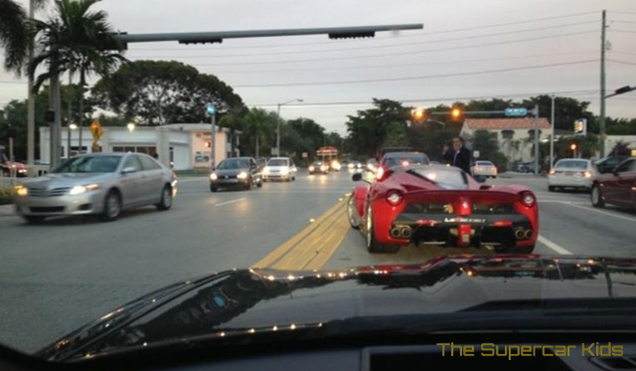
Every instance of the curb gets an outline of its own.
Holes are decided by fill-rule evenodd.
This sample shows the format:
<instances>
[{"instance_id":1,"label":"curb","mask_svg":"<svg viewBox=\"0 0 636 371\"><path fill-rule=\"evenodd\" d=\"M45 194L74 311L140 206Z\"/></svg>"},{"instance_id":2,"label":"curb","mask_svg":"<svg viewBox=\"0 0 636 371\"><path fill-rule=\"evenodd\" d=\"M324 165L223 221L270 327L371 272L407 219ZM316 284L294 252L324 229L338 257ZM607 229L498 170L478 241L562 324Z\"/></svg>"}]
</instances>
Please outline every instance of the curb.
<instances>
[{"instance_id":1,"label":"curb","mask_svg":"<svg viewBox=\"0 0 636 371\"><path fill-rule=\"evenodd\" d=\"M13 216L17 215L15 213L14 204L9 204L7 205L0 205L0 216Z\"/></svg>"}]
</instances>

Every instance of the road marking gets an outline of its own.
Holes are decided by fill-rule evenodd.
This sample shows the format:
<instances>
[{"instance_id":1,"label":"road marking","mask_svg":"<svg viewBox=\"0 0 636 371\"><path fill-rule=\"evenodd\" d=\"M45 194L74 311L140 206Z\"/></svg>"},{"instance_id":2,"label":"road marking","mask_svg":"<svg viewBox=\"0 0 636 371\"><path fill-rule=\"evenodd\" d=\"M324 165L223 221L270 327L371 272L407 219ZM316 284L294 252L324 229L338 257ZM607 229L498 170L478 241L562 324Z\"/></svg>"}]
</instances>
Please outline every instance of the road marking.
<instances>
[{"instance_id":1,"label":"road marking","mask_svg":"<svg viewBox=\"0 0 636 371\"><path fill-rule=\"evenodd\" d=\"M560 254L565 255L571 255L573 254L566 249L540 235L538 237L538 241L545 245L547 247L555 251Z\"/></svg>"},{"instance_id":2,"label":"road marking","mask_svg":"<svg viewBox=\"0 0 636 371\"><path fill-rule=\"evenodd\" d=\"M316 243L325 240L326 233L334 223L342 214L346 209L347 202L335 202L337 203L294 236L289 239L252 266L251 268L265 268L283 264L288 265L287 263L314 247ZM289 269L302 269L297 266Z\"/></svg>"},{"instance_id":3,"label":"road marking","mask_svg":"<svg viewBox=\"0 0 636 371\"><path fill-rule=\"evenodd\" d=\"M590 207L580 206L570 202L562 202L565 204L585 210L594 212L605 215L610 216L632 222L636 222L636 218L631 218L620 215L619 215L605 211L595 209Z\"/></svg>"},{"instance_id":4,"label":"road marking","mask_svg":"<svg viewBox=\"0 0 636 371\"><path fill-rule=\"evenodd\" d=\"M247 199L245 198L239 198L241 199L237 199L224 202L217 204L214 205L216 206L221 206L233 203Z\"/></svg>"}]
</instances>

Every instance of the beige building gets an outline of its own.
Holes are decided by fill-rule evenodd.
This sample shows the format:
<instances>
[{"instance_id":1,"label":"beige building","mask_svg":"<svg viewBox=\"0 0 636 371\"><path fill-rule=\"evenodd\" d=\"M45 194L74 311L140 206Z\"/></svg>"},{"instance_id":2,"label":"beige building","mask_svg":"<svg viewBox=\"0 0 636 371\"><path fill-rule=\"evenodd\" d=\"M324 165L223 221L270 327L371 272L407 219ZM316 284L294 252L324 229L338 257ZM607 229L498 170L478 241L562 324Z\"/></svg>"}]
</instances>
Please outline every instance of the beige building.
<instances>
[{"instance_id":1,"label":"beige building","mask_svg":"<svg viewBox=\"0 0 636 371\"><path fill-rule=\"evenodd\" d=\"M460 135L467 141L468 148L471 148L470 141L472 137L477 130L486 130L496 137L499 143L499 150L508 158L509 162L528 162L534 160L534 153L532 153L534 126L534 118L468 118L464 122ZM539 118L539 141L549 141L551 124L546 118Z\"/></svg>"}]
</instances>

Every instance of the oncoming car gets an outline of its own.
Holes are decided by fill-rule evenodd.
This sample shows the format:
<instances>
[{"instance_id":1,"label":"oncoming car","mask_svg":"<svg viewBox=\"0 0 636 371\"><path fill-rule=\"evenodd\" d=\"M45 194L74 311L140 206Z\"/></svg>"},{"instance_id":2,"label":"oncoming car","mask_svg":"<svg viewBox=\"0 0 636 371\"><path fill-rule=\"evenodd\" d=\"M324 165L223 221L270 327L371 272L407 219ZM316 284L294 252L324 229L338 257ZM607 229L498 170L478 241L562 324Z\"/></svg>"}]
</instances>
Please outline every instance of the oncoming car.
<instances>
[{"instance_id":1,"label":"oncoming car","mask_svg":"<svg viewBox=\"0 0 636 371\"><path fill-rule=\"evenodd\" d=\"M482 247L502 253L532 253L538 237L538 208L535 195L529 188L519 185L499 186L482 185L458 168L439 165L423 165L403 166L389 168L379 179L368 186L358 186L354 188L348 202L348 213L351 226L360 230L365 237L367 250L372 253L385 252L395 253L403 246L411 243L444 247ZM353 174L353 181L363 180L361 174Z\"/></svg>"},{"instance_id":2,"label":"oncoming car","mask_svg":"<svg viewBox=\"0 0 636 371\"><path fill-rule=\"evenodd\" d=\"M424 153L418 152L387 152L382 158L379 163L375 172L378 179L383 178L385 172L389 170L391 167L398 166L406 167L414 165L430 165L430 160Z\"/></svg>"},{"instance_id":3,"label":"oncoming car","mask_svg":"<svg viewBox=\"0 0 636 371\"><path fill-rule=\"evenodd\" d=\"M291 181L295 180L297 170L296 166L291 158L287 157L279 157L275 158L271 158L267 163L263 170L263 181L274 180Z\"/></svg>"},{"instance_id":4,"label":"oncoming car","mask_svg":"<svg viewBox=\"0 0 636 371\"><path fill-rule=\"evenodd\" d=\"M221 188L234 188L251 189L253 186L262 187L263 181L260 169L258 167L256 160L250 157L238 157L234 158L229 158L222 160L210 175L210 191L215 192Z\"/></svg>"},{"instance_id":5,"label":"oncoming car","mask_svg":"<svg viewBox=\"0 0 636 371\"><path fill-rule=\"evenodd\" d=\"M315 173L323 174L327 174L329 171L329 167L325 164L324 163L319 161L315 161L308 167L308 171L310 175L317 174Z\"/></svg>"},{"instance_id":6,"label":"oncoming car","mask_svg":"<svg viewBox=\"0 0 636 371\"><path fill-rule=\"evenodd\" d=\"M28 223L37 223L43 221L46 217L97 214L105 221L111 221L117 219L123 210L154 204L160 210L170 209L177 192L177 178L173 171L169 169L148 155L137 153L99 153L72 157L44 176L27 180L16 187L15 209L17 214L22 216Z\"/></svg>"}]
</instances>

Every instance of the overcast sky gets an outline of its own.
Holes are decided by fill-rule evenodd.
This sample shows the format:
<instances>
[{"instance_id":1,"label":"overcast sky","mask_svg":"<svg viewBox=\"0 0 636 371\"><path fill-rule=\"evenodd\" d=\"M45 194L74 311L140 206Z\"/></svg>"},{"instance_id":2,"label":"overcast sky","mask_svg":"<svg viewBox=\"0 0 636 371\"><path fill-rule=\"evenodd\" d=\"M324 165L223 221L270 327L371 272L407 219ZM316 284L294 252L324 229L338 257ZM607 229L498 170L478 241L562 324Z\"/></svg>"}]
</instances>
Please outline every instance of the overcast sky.
<instances>
[{"instance_id":1,"label":"overcast sky","mask_svg":"<svg viewBox=\"0 0 636 371\"><path fill-rule=\"evenodd\" d=\"M424 29L396 34L380 31L374 39L352 40L329 40L326 35L295 37L247 39L225 39L222 44L187 46L173 42L129 44L128 59L178 60L193 65L202 72L215 74L234 88L248 106L258 106L275 110L276 104L299 98L304 100L303 105L285 105L280 114L285 118L310 117L327 128L344 134L346 116L367 107L372 98L389 98L424 107L472 97L496 97L518 99L531 95L556 93L590 101L592 111L598 114L600 85L600 45L601 11L606 8L608 23L607 38L611 44L607 57L607 89L611 91L625 85L636 85L636 0L299 0L104 0L95 7L107 11L111 23L116 30L130 33L153 33L354 26L423 23ZM636 92L607 100L607 115L615 117L636 117ZM0 107L12 99L25 99L26 84L6 82L17 81L3 70L0 74ZM311 104L341 102L356 104ZM398 81L363 81L385 79Z\"/></svg>"}]
</instances>

